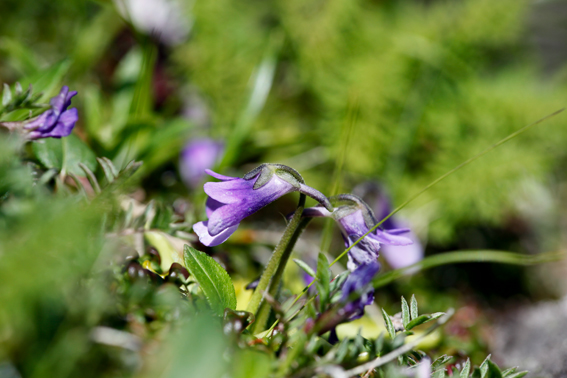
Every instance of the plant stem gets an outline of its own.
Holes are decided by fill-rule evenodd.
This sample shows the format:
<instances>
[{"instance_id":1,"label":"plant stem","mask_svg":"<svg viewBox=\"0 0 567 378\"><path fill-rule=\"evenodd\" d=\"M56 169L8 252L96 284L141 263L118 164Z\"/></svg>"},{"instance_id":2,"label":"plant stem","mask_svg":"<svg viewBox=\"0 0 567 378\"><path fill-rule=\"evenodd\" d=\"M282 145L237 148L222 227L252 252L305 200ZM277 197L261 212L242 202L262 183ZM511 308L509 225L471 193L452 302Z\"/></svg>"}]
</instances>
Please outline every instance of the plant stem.
<instances>
[{"instance_id":1,"label":"plant stem","mask_svg":"<svg viewBox=\"0 0 567 378\"><path fill-rule=\"evenodd\" d=\"M251 298L246 311L253 313L257 318L258 314L258 311L263 300L264 292L269 291L269 286L281 263L289 244L293 241L293 245L297 239L293 237L300 224L305 204L306 196L300 193L299 204L292 218L288 224L281 239L277 245L269 261ZM253 328L256 332L257 328L256 323ZM283 265L285 266L286 259Z\"/></svg>"},{"instance_id":2,"label":"plant stem","mask_svg":"<svg viewBox=\"0 0 567 378\"><path fill-rule=\"evenodd\" d=\"M395 280L405 275L443 265L461 263L486 262L528 266L543 263L564 260L567 256L566 252L551 252L534 255L527 255L509 252L492 250L467 250L463 251L446 252L434 255L428 257L419 262L407 267L389 271L376 277L373 281L373 287L376 289L386 285Z\"/></svg>"},{"instance_id":3,"label":"plant stem","mask_svg":"<svg viewBox=\"0 0 567 378\"><path fill-rule=\"evenodd\" d=\"M268 292L271 297L275 298L279 289L279 285L288 260L296 243L303 231L310 222L311 218L303 218L300 222L287 244L275 273L270 283ZM255 334L256 333L263 331L266 326L270 312L270 306L265 300L259 308L254 327Z\"/></svg>"}]
</instances>

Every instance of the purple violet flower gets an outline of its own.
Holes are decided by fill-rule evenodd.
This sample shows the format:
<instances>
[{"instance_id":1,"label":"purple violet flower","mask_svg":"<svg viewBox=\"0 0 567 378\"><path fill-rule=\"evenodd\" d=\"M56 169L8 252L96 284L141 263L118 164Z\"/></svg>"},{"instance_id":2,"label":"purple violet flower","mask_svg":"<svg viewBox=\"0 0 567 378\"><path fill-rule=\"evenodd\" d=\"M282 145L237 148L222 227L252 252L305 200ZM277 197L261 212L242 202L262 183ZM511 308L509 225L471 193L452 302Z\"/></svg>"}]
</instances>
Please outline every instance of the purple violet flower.
<instances>
[{"instance_id":1,"label":"purple violet flower","mask_svg":"<svg viewBox=\"0 0 567 378\"><path fill-rule=\"evenodd\" d=\"M71 98L77 94L77 91L69 92L68 86L63 86L59 94L50 99L51 109L46 111L39 116L27 123L23 128L29 131L28 138L32 139L49 138L47 137L58 138L70 135L78 119L78 113L76 108L67 109L71 103Z\"/></svg>"},{"instance_id":2,"label":"purple violet flower","mask_svg":"<svg viewBox=\"0 0 567 378\"><path fill-rule=\"evenodd\" d=\"M296 171L289 167L277 164L264 164L251 171L242 178L228 177L206 170L208 174L222 181L220 182L209 182L204 185L204 190L209 196L206 206L208 221L196 223L193 228L202 243L208 246L216 246L226 241L231 234L235 232L240 222L247 217L286 194L296 191L308 195L325 205L329 209L333 208L326 197L316 190L304 184L302 177Z\"/></svg>"},{"instance_id":3,"label":"purple violet flower","mask_svg":"<svg viewBox=\"0 0 567 378\"><path fill-rule=\"evenodd\" d=\"M325 209L319 206L311 208L305 209L304 216L311 217L331 217L337 221L341 230L345 245L348 248L357 240L366 233L377 223L373 213L367 205L357 196L350 194L344 194L329 199L332 201L341 202L346 204L335 208L332 213ZM400 234L409 233L409 229L393 229L385 230L378 228L353 247L348 253L349 260L347 266L351 272L355 271L359 266L373 262L378 258L380 248L382 244L386 245L403 246L411 244L412 240Z\"/></svg>"},{"instance_id":4,"label":"purple violet flower","mask_svg":"<svg viewBox=\"0 0 567 378\"><path fill-rule=\"evenodd\" d=\"M414 242L406 246L390 245L384 245L381 252L388 264L395 269L403 268L414 264L422 260L424 256L424 248L417 235L410 230L406 236ZM392 209L391 202L383 189L377 184L371 182L360 185L355 189L361 197L371 199L369 203L380 221L391 213ZM383 222L380 226L386 230L408 227L408 224L396 214Z\"/></svg>"},{"instance_id":5,"label":"purple violet flower","mask_svg":"<svg viewBox=\"0 0 567 378\"><path fill-rule=\"evenodd\" d=\"M181 177L183 181L188 187L193 188L199 185L205 174L206 169L214 166L224 151L224 143L207 138L191 140L184 148L181 153L179 164Z\"/></svg>"},{"instance_id":6,"label":"purple violet flower","mask_svg":"<svg viewBox=\"0 0 567 378\"><path fill-rule=\"evenodd\" d=\"M342 287L342 294L341 301L345 304L340 313L350 321L357 319L363 316L364 312L364 307L373 303L374 299L374 289L369 286L372 280L379 270L381 265L375 260L359 266L349 275ZM357 299L349 301L350 296L354 293L358 293L359 295Z\"/></svg>"},{"instance_id":7,"label":"purple violet flower","mask_svg":"<svg viewBox=\"0 0 567 378\"><path fill-rule=\"evenodd\" d=\"M401 234L408 233L409 229L396 229L384 230L379 227L349 250L347 266L351 273L343 285L342 290L342 300L345 304L340 313L343 318L350 321L360 318L364 313L364 307L373 303L374 297L374 289L368 286L381 267L377 261L381 244L402 246L412 244L411 240ZM347 248L353 245L355 241L368 232L377 222L372 211L365 202L357 196L350 194L343 194L329 198L332 203L339 205L331 212L319 206L305 209L303 215L307 217L331 217L337 221ZM360 295L358 299L349 302L350 295L357 291Z\"/></svg>"}]
</instances>

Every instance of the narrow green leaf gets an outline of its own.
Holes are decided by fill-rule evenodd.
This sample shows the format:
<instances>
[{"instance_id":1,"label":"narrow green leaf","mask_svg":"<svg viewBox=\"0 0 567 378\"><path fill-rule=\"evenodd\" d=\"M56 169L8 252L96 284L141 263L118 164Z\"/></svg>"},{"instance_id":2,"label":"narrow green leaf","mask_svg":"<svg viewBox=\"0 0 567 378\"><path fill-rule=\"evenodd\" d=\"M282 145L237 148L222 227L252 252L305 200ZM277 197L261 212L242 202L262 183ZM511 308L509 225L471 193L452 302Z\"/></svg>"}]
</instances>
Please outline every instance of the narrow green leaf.
<instances>
[{"instance_id":1,"label":"narrow green leaf","mask_svg":"<svg viewBox=\"0 0 567 378\"><path fill-rule=\"evenodd\" d=\"M528 374L528 371L521 371L523 372L519 372L506 376L506 378L521 378Z\"/></svg>"},{"instance_id":2,"label":"narrow green leaf","mask_svg":"<svg viewBox=\"0 0 567 378\"><path fill-rule=\"evenodd\" d=\"M338 289L341 288L344 283L348 277L348 276L350 272L347 270L342 272L333 279L330 284L330 291L333 292Z\"/></svg>"},{"instance_id":3,"label":"narrow green leaf","mask_svg":"<svg viewBox=\"0 0 567 378\"><path fill-rule=\"evenodd\" d=\"M14 86L15 98L21 97L23 90L22 86L20 82L16 82Z\"/></svg>"},{"instance_id":4,"label":"narrow green leaf","mask_svg":"<svg viewBox=\"0 0 567 378\"><path fill-rule=\"evenodd\" d=\"M349 338L344 338L338 348L335 361L340 364L344 359L348 353L350 342Z\"/></svg>"},{"instance_id":5,"label":"narrow green leaf","mask_svg":"<svg viewBox=\"0 0 567 378\"><path fill-rule=\"evenodd\" d=\"M384 332L382 331L376 339L375 342L375 349L378 356L380 356L383 354L384 342Z\"/></svg>"},{"instance_id":6,"label":"narrow green leaf","mask_svg":"<svg viewBox=\"0 0 567 378\"><path fill-rule=\"evenodd\" d=\"M502 373L498 366L493 362L489 359L487 362L487 368L488 366L487 373L487 378L503 378Z\"/></svg>"},{"instance_id":7,"label":"narrow green leaf","mask_svg":"<svg viewBox=\"0 0 567 378\"><path fill-rule=\"evenodd\" d=\"M4 106L4 107L8 105L12 99L12 94L9 86L5 83L3 85L2 102L2 106Z\"/></svg>"},{"instance_id":8,"label":"narrow green leaf","mask_svg":"<svg viewBox=\"0 0 567 378\"><path fill-rule=\"evenodd\" d=\"M430 315L421 315L411 321L407 324L406 330L410 330L415 327L424 323L432 319Z\"/></svg>"},{"instance_id":9,"label":"narrow green leaf","mask_svg":"<svg viewBox=\"0 0 567 378\"><path fill-rule=\"evenodd\" d=\"M113 171L108 165L107 161L101 158L96 158L96 159L99 163L101 166L109 184L113 182L115 178Z\"/></svg>"},{"instance_id":10,"label":"narrow green leaf","mask_svg":"<svg viewBox=\"0 0 567 378\"><path fill-rule=\"evenodd\" d=\"M446 376L446 369L444 368L439 370L438 370L434 372L431 376L431 378L445 378Z\"/></svg>"},{"instance_id":11,"label":"narrow green leaf","mask_svg":"<svg viewBox=\"0 0 567 378\"><path fill-rule=\"evenodd\" d=\"M437 312L435 313L434 313L430 315L430 319L428 321L436 320L437 319L446 314L443 312Z\"/></svg>"},{"instance_id":12,"label":"narrow green leaf","mask_svg":"<svg viewBox=\"0 0 567 378\"><path fill-rule=\"evenodd\" d=\"M515 373L518 368L519 367L514 367L507 369L502 372L503 377L506 377Z\"/></svg>"},{"instance_id":13,"label":"narrow green leaf","mask_svg":"<svg viewBox=\"0 0 567 378\"><path fill-rule=\"evenodd\" d=\"M84 185L78 177L73 173L69 173L69 175L74 181L77 188L85 198L85 199L89 199L88 198L86 189Z\"/></svg>"},{"instance_id":14,"label":"narrow green leaf","mask_svg":"<svg viewBox=\"0 0 567 378\"><path fill-rule=\"evenodd\" d=\"M402 319L402 321L405 329L410 320L410 312L408 304L404 297L402 295L401 299Z\"/></svg>"},{"instance_id":15,"label":"narrow green leaf","mask_svg":"<svg viewBox=\"0 0 567 378\"><path fill-rule=\"evenodd\" d=\"M418 304L414 294L413 294L410 302L411 314L411 318L412 320L417 318L418 316Z\"/></svg>"},{"instance_id":16,"label":"narrow green leaf","mask_svg":"<svg viewBox=\"0 0 567 378\"><path fill-rule=\"evenodd\" d=\"M387 330L392 340L394 340L396 334L394 325L393 324L390 317L383 308L382 311L382 312L386 327Z\"/></svg>"},{"instance_id":17,"label":"narrow green leaf","mask_svg":"<svg viewBox=\"0 0 567 378\"><path fill-rule=\"evenodd\" d=\"M486 377L488 370L488 362L490 359L491 355L488 355L479 368L480 369L481 377L482 378Z\"/></svg>"},{"instance_id":18,"label":"narrow green leaf","mask_svg":"<svg viewBox=\"0 0 567 378\"><path fill-rule=\"evenodd\" d=\"M323 253L319 253L318 257L316 277L317 279L316 285L319 293L320 305L320 310L323 311L329 299L330 289L330 274L329 265L328 261L326 257Z\"/></svg>"},{"instance_id":19,"label":"narrow green leaf","mask_svg":"<svg viewBox=\"0 0 567 378\"><path fill-rule=\"evenodd\" d=\"M304 262L301 260L297 259L293 259L294 262L306 273L310 276L312 277L316 277L316 275L312 268Z\"/></svg>"},{"instance_id":20,"label":"narrow green leaf","mask_svg":"<svg viewBox=\"0 0 567 378\"><path fill-rule=\"evenodd\" d=\"M460 373L459 377L462 378L469 378L471 368L471 364L470 359L467 359Z\"/></svg>"},{"instance_id":21,"label":"narrow green leaf","mask_svg":"<svg viewBox=\"0 0 567 378\"><path fill-rule=\"evenodd\" d=\"M79 168L81 168L83 172L84 172L90 183L93 189L97 194L101 192L100 186L94 174L87 166L82 163L78 163Z\"/></svg>"},{"instance_id":22,"label":"narrow green leaf","mask_svg":"<svg viewBox=\"0 0 567 378\"><path fill-rule=\"evenodd\" d=\"M116 168L111 160L105 157L102 157L102 158L106 163L110 169L112 173L115 178L118 177L119 173L119 170Z\"/></svg>"},{"instance_id":23,"label":"narrow green leaf","mask_svg":"<svg viewBox=\"0 0 567 378\"><path fill-rule=\"evenodd\" d=\"M225 308L236 309L236 297L235 290L229 275L215 260L206 254L195 249L186 244L184 247L184 255L186 268L197 282L207 299L214 313L222 317L225 309Z\"/></svg>"},{"instance_id":24,"label":"narrow green leaf","mask_svg":"<svg viewBox=\"0 0 567 378\"><path fill-rule=\"evenodd\" d=\"M433 361L431 365L431 370L434 371L442 367L453 358L444 354Z\"/></svg>"}]
</instances>

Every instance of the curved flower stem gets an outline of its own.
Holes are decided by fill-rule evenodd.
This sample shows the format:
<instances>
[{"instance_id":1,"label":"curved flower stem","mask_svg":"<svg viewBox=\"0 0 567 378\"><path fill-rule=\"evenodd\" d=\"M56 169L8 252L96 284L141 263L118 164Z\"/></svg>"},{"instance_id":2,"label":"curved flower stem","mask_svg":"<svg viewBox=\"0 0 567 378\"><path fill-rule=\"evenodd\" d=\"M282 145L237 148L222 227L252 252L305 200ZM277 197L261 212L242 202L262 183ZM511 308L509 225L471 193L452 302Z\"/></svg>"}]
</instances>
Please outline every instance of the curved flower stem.
<instances>
[{"instance_id":1,"label":"curved flower stem","mask_svg":"<svg viewBox=\"0 0 567 378\"><path fill-rule=\"evenodd\" d=\"M283 260L285 253L289 245L291 250L297 239L294 235L299 227L302 219L302 215L305 205L306 196L300 193L299 204L293 216L287 226L281 239L275 249L272 255L248 304L247 311L252 313L257 317L263 299L264 293L269 290L270 282L279 283L272 280L281 264L283 269L290 253L290 251L284 261ZM253 326L254 332L260 332L258 320Z\"/></svg>"},{"instance_id":2,"label":"curved flower stem","mask_svg":"<svg viewBox=\"0 0 567 378\"><path fill-rule=\"evenodd\" d=\"M274 298L276 297L279 287L280 282L288 260L298 239L312 218L303 218L296 229L286 246L276 271L270 283L268 291L269 295ZM265 328L270 312L270 306L265 300L259 308L254 327L255 333L262 332Z\"/></svg>"}]
</instances>

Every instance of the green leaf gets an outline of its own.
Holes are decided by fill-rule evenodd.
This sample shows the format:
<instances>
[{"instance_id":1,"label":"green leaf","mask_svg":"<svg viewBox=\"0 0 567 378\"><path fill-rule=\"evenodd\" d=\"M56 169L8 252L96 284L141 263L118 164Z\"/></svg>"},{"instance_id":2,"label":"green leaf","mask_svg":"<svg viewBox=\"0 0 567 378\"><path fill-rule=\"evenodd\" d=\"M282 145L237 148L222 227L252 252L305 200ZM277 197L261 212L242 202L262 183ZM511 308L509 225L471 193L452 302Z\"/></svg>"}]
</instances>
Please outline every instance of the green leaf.
<instances>
[{"instance_id":1,"label":"green leaf","mask_svg":"<svg viewBox=\"0 0 567 378\"><path fill-rule=\"evenodd\" d=\"M225 309L225 308L236 309L236 296L234 287L228 273L212 258L206 254L195 249L185 244L184 251L185 266L196 281L205 295L214 313L222 317Z\"/></svg>"},{"instance_id":2,"label":"green leaf","mask_svg":"<svg viewBox=\"0 0 567 378\"><path fill-rule=\"evenodd\" d=\"M488 366L487 373L487 378L503 378L502 373L498 366L493 362L489 359L487 362L487 368Z\"/></svg>"},{"instance_id":3,"label":"green leaf","mask_svg":"<svg viewBox=\"0 0 567 378\"><path fill-rule=\"evenodd\" d=\"M442 367L453 358L444 354L432 362L431 366L431 370L434 371Z\"/></svg>"},{"instance_id":4,"label":"green leaf","mask_svg":"<svg viewBox=\"0 0 567 378\"><path fill-rule=\"evenodd\" d=\"M486 377L488 369L488 361L490 361L490 359L491 355L488 355L479 368L480 369L481 377L482 378Z\"/></svg>"},{"instance_id":5,"label":"green leaf","mask_svg":"<svg viewBox=\"0 0 567 378\"><path fill-rule=\"evenodd\" d=\"M3 85L2 102L2 106L4 106L4 107L8 105L12 99L12 94L9 86L5 83Z\"/></svg>"},{"instance_id":6,"label":"green leaf","mask_svg":"<svg viewBox=\"0 0 567 378\"><path fill-rule=\"evenodd\" d=\"M102 168L106 178L107 178L108 183L112 183L114 180L116 176L114 173L116 169L113 165L113 164L109 159L101 158L96 158L97 162L98 161Z\"/></svg>"},{"instance_id":7,"label":"green leaf","mask_svg":"<svg viewBox=\"0 0 567 378\"><path fill-rule=\"evenodd\" d=\"M467 359L467 360L464 365L463 368L460 373L459 377L462 378L469 378L471 368L471 364L470 359Z\"/></svg>"},{"instance_id":8,"label":"green leaf","mask_svg":"<svg viewBox=\"0 0 567 378\"><path fill-rule=\"evenodd\" d=\"M515 373L518 368L519 367L514 367L507 369L502 372L503 377L507 377Z\"/></svg>"},{"instance_id":9,"label":"green leaf","mask_svg":"<svg viewBox=\"0 0 567 378\"><path fill-rule=\"evenodd\" d=\"M404 297L402 295L401 299L402 317L402 321L405 329L410 320L410 312L408 304Z\"/></svg>"},{"instance_id":10,"label":"green leaf","mask_svg":"<svg viewBox=\"0 0 567 378\"><path fill-rule=\"evenodd\" d=\"M417 318L418 316L418 306L417 301L414 294L413 294L410 302L411 314L411 318L412 320Z\"/></svg>"},{"instance_id":11,"label":"green leaf","mask_svg":"<svg viewBox=\"0 0 567 378\"><path fill-rule=\"evenodd\" d=\"M438 370L434 372L431 376L431 378L445 378L446 376L446 369L443 368L443 369Z\"/></svg>"},{"instance_id":12,"label":"green leaf","mask_svg":"<svg viewBox=\"0 0 567 378\"><path fill-rule=\"evenodd\" d=\"M320 308L322 312L328 302L329 298L330 290L330 274L329 265L328 261L326 257L323 253L319 253L318 257L317 270L316 274L317 280L316 285L319 293L320 301Z\"/></svg>"},{"instance_id":13,"label":"green leaf","mask_svg":"<svg viewBox=\"0 0 567 378\"><path fill-rule=\"evenodd\" d=\"M528 371L521 371L523 372L519 372L506 376L506 378L521 378L528 374Z\"/></svg>"},{"instance_id":14,"label":"green leaf","mask_svg":"<svg viewBox=\"0 0 567 378\"><path fill-rule=\"evenodd\" d=\"M83 141L75 135L73 134L60 139L51 138L47 138L40 141L36 141L32 143L32 149L36 157L45 168L54 168L65 173L69 172L79 176L85 177L86 175L79 165L80 162L92 171L96 169L96 159L95 155Z\"/></svg>"},{"instance_id":15,"label":"green leaf","mask_svg":"<svg viewBox=\"0 0 567 378\"><path fill-rule=\"evenodd\" d=\"M332 292L342 287L342 286L348 277L348 275L351 273L347 270L346 270L337 275L331 282L330 284L330 288L331 292Z\"/></svg>"},{"instance_id":16,"label":"green leaf","mask_svg":"<svg viewBox=\"0 0 567 378\"><path fill-rule=\"evenodd\" d=\"M396 334L394 325L393 324L390 317L383 308L382 311L382 312L386 327L389 334L392 340L394 340Z\"/></svg>"},{"instance_id":17,"label":"green leaf","mask_svg":"<svg viewBox=\"0 0 567 378\"><path fill-rule=\"evenodd\" d=\"M427 321L431 321L439 318L444 315L445 315L445 312L438 312L434 313L430 315L430 319Z\"/></svg>"},{"instance_id":18,"label":"green leaf","mask_svg":"<svg viewBox=\"0 0 567 378\"><path fill-rule=\"evenodd\" d=\"M406 330L411 330L411 329L424 323L431 320L431 316L429 315L422 315L415 318L407 324Z\"/></svg>"},{"instance_id":19,"label":"green leaf","mask_svg":"<svg viewBox=\"0 0 567 378\"><path fill-rule=\"evenodd\" d=\"M312 277L314 277L315 279L316 275L314 271L313 271L311 267L301 260L297 259L293 259L293 260L303 271Z\"/></svg>"}]
</instances>

